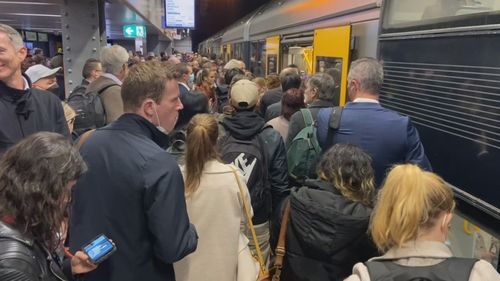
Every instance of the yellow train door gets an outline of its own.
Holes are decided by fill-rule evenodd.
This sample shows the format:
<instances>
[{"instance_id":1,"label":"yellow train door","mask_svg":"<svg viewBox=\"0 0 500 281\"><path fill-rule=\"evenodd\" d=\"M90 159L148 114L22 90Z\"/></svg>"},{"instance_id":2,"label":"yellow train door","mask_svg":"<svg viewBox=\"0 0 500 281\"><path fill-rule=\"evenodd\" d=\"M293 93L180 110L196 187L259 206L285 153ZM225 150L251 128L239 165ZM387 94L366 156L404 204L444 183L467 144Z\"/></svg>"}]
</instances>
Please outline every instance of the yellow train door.
<instances>
[{"instance_id":1,"label":"yellow train door","mask_svg":"<svg viewBox=\"0 0 500 281\"><path fill-rule=\"evenodd\" d=\"M347 77L349 62L351 30L351 25L345 26L320 29L314 30L314 41L313 45L314 55L313 63L314 73L324 72L327 68L338 68L341 74L340 93L338 100L337 98L335 102L344 105L346 101Z\"/></svg>"},{"instance_id":2,"label":"yellow train door","mask_svg":"<svg viewBox=\"0 0 500 281\"><path fill-rule=\"evenodd\" d=\"M266 75L268 75L272 73L279 73L279 65L280 43L280 36L273 36L275 37L270 37L266 39Z\"/></svg>"}]
</instances>

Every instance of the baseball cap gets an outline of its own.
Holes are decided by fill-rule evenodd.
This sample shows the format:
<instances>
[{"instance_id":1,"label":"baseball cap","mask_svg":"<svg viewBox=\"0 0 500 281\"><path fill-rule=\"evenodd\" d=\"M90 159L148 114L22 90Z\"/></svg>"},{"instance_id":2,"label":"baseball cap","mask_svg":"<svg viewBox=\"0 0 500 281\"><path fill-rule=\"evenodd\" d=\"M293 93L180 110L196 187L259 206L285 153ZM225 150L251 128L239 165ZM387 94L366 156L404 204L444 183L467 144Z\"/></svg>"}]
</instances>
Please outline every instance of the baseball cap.
<instances>
[{"instance_id":1,"label":"baseball cap","mask_svg":"<svg viewBox=\"0 0 500 281\"><path fill-rule=\"evenodd\" d=\"M45 78L56 74L61 68L62 67L59 67L52 69L40 64L38 64L28 68L25 73L30 79L32 83L33 83L43 78Z\"/></svg>"},{"instance_id":2,"label":"baseball cap","mask_svg":"<svg viewBox=\"0 0 500 281\"><path fill-rule=\"evenodd\" d=\"M230 95L231 100L231 104L238 109L246 109L254 107L258 101L259 95L257 84L251 81L245 79L243 80L238 80L235 84L231 86Z\"/></svg>"}]
</instances>

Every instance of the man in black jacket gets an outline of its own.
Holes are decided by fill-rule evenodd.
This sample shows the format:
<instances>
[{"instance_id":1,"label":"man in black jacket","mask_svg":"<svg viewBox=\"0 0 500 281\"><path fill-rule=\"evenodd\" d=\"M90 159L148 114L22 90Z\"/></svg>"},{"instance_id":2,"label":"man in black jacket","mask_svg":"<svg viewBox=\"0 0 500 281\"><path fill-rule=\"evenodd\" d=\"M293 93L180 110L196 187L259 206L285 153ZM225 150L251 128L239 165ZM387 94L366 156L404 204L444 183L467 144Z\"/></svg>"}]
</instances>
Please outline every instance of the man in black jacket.
<instances>
[{"instance_id":1,"label":"man in black jacket","mask_svg":"<svg viewBox=\"0 0 500 281\"><path fill-rule=\"evenodd\" d=\"M230 103L235 109L235 114L229 117L225 117L222 124L224 129L218 144L224 161L232 163L239 168L246 181L251 196L254 215L253 220L261 248L265 258L270 253L269 240L269 220L274 210L278 209L283 199L289 194L286 155L284 143L279 133L270 127L266 126L264 119L257 114L254 110L259 95L257 85L253 82L245 79L237 82L231 87L230 98ZM238 148L233 144L238 141L242 150L232 152L236 157L226 157L229 153L229 145ZM257 157L251 156L250 149L244 145L257 149ZM253 242L249 234L250 248L254 248ZM264 159L258 159L260 155Z\"/></svg>"},{"instance_id":2,"label":"man in black jacket","mask_svg":"<svg viewBox=\"0 0 500 281\"><path fill-rule=\"evenodd\" d=\"M79 150L90 169L78 182L74 189L69 244L72 251L77 250L101 233L106 235L116 243L117 250L93 272L84 277L86 281L106 280L111 281L134 281L138 280L159 281L175 280L172 263L181 259L195 250L197 245L197 236L194 226L189 223L185 202L183 178L176 161L164 148L168 141L167 133L173 130L178 117L178 113L183 107L179 99L179 87L170 70L164 67L158 62L150 61L133 67L123 83L121 91L125 114L108 126L100 128L90 134Z\"/></svg>"},{"instance_id":3,"label":"man in black jacket","mask_svg":"<svg viewBox=\"0 0 500 281\"><path fill-rule=\"evenodd\" d=\"M48 92L31 88L29 78L21 73L21 65L27 54L27 50L23 44L22 38L18 32L8 25L0 24L0 51L0 74L0 155L4 153L7 149L29 135L41 131L46 131L59 133L69 137L69 130L65 118L62 106L58 98Z\"/></svg>"}]
</instances>

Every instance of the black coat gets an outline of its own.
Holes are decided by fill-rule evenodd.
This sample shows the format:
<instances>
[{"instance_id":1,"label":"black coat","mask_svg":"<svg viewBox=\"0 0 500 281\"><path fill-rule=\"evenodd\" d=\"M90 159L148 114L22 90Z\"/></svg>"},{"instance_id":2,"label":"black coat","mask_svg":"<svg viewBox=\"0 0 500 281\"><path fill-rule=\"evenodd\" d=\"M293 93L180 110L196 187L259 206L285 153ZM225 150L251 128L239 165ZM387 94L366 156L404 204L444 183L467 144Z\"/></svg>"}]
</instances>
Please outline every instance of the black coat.
<instances>
[{"instance_id":1,"label":"black coat","mask_svg":"<svg viewBox=\"0 0 500 281\"><path fill-rule=\"evenodd\" d=\"M50 253L43 247L31 238L25 235L8 225L0 221L0 280L5 281L30 281L34 280L45 281L53 281L68 280L62 270L62 265L54 254ZM71 270L69 260L65 265L65 273L71 276Z\"/></svg>"},{"instance_id":2,"label":"black coat","mask_svg":"<svg viewBox=\"0 0 500 281\"><path fill-rule=\"evenodd\" d=\"M176 130L184 130L193 116L200 113L209 113L208 102L208 98L204 94L197 92L191 92L183 86L184 85L179 84L180 96L181 103L183 104L183 109L179 113L179 117L177 123L175 127Z\"/></svg>"},{"instance_id":3,"label":"black coat","mask_svg":"<svg viewBox=\"0 0 500 281\"><path fill-rule=\"evenodd\" d=\"M90 170L79 180L73 191L69 238L69 244L72 251L76 251L100 234L104 234L115 242L117 250L94 271L84 277L84 281L135 281L139 280L158 281L175 280L172 263L181 259L195 250L197 245L197 236L194 226L189 223L185 202L183 178L179 168L173 157L162 148L168 140L153 124L136 114L126 113L110 125L96 130L87 138L80 150Z\"/></svg>"},{"instance_id":4,"label":"black coat","mask_svg":"<svg viewBox=\"0 0 500 281\"><path fill-rule=\"evenodd\" d=\"M281 87L276 87L278 88L271 89L266 92L262 97L260 108L261 114L264 117L266 115L267 107L275 103L280 102L283 95Z\"/></svg>"},{"instance_id":5,"label":"black coat","mask_svg":"<svg viewBox=\"0 0 500 281\"><path fill-rule=\"evenodd\" d=\"M241 111L230 117L225 117L220 127L219 150L224 151L221 147L225 134L231 134L234 138L246 140L250 139L259 132L260 139L264 141L264 154L268 167L268 179L270 186L270 192L272 199L272 210L264 210L254 209L254 223L266 221L270 219L269 214L278 209L283 199L287 197L289 193L288 180L288 171L286 157L286 152L283 140L278 132L270 127L262 130L265 123L264 119L254 112L248 111ZM257 202L252 202L253 206L258 205Z\"/></svg>"},{"instance_id":6,"label":"black coat","mask_svg":"<svg viewBox=\"0 0 500 281\"><path fill-rule=\"evenodd\" d=\"M286 253L283 267L282 280L293 281L313 281L342 280L351 274L353 265L358 262L363 262L372 257L377 256L377 252L367 233L368 224L372 210L364 205L350 201L341 195L328 183L319 181L311 182L306 186L292 189L290 196L291 209L289 223L286 236ZM273 224L273 237L271 243L275 249L279 232L279 224Z\"/></svg>"},{"instance_id":7,"label":"black coat","mask_svg":"<svg viewBox=\"0 0 500 281\"><path fill-rule=\"evenodd\" d=\"M19 90L10 88L0 81L0 156L9 148L14 145L22 139L34 133L42 131L48 131L63 134L69 138L69 131L60 100L54 95L47 91L39 90L32 88L28 90Z\"/></svg>"}]
</instances>

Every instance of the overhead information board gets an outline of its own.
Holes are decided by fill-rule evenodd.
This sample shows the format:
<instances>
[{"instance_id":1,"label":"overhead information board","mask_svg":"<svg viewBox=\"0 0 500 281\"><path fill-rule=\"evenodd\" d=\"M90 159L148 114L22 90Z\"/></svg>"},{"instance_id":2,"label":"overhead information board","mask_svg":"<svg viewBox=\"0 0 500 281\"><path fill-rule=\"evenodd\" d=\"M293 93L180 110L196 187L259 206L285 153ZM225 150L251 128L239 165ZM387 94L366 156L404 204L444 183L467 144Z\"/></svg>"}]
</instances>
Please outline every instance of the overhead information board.
<instances>
[{"instance_id":1,"label":"overhead information board","mask_svg":"<svg viewBox=\"0 0 500 281\"><path fill-rule=\"evenodd\" d=\"M165 0L165 18L166 24L164 25L168 28L195 28L195 0Z\"/></svg>"}]
</instances>

